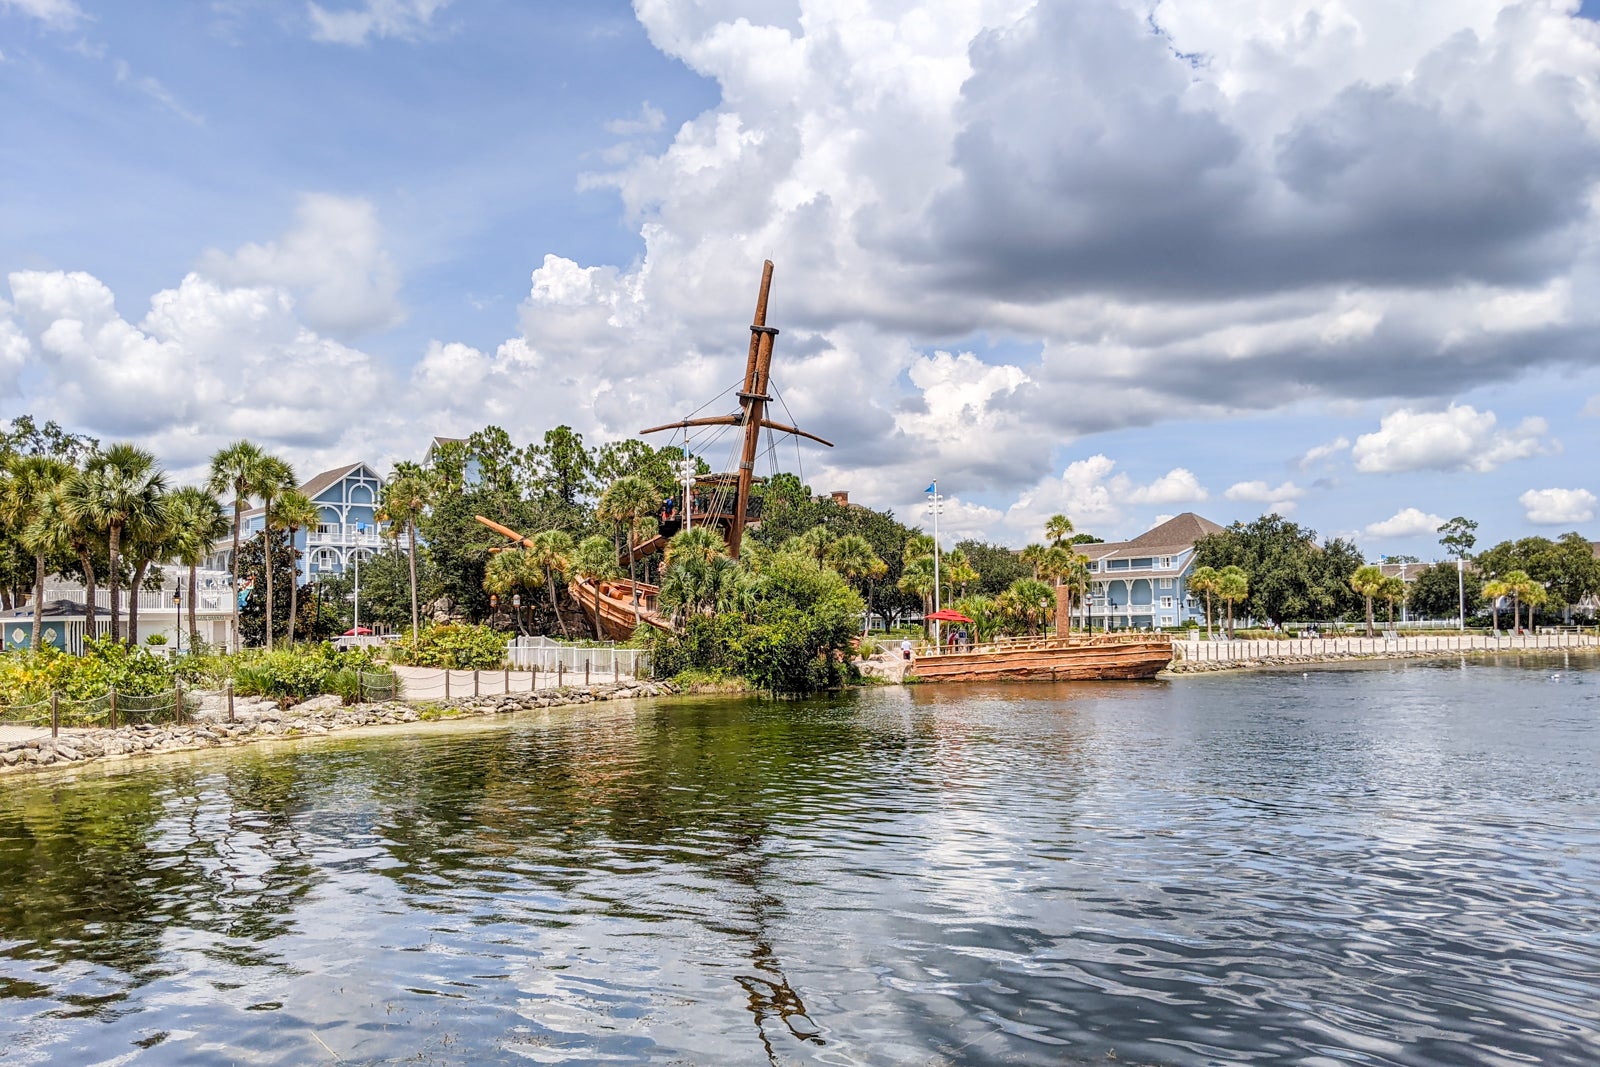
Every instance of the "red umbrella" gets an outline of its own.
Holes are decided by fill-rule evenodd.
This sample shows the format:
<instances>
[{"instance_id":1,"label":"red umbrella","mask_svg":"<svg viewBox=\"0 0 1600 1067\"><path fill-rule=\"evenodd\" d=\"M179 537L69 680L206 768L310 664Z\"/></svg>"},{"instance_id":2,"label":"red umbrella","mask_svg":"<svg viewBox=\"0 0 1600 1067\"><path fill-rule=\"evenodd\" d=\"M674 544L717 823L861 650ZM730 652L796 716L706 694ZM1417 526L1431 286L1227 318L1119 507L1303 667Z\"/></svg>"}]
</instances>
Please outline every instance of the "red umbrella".
<instances>
[{"instance_id":1,"label":"red umbrella","mask_svg":"<svg viewBox=\"0 0 1600 1067\"><path fill-rule=\"evenodd\" d=\"M374 632L370 629L365 627L358 627L344 631L344 636L370 635Z\"/></svg>"},{"instance_id":2,"label":"red umbrella","mask_svg":"<svg viewBox=\"0 0 1600 1067\"><path fill-rule=\"evenodd\" d=\"M928 621L951 622L973 623L972 619L957 612L947 609L928 614L924 617Z\"/></svg>"}]
</instances>

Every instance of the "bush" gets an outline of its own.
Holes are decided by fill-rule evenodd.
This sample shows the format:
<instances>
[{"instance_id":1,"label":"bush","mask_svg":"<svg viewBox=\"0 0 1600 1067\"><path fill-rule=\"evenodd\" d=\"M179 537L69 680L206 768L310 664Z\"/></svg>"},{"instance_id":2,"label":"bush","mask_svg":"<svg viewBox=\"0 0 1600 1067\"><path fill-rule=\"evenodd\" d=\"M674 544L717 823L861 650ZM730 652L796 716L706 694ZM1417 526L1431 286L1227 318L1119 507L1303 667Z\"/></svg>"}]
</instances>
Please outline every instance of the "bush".
<instances>
[{"instance_id":1,"label":"bush","mask_svg":"<svg viewBox=\"0 0 1600 1067\"><path fill-rule=\"evenodd\" d=\"M339 651L328 644L244 655L235 660L232 674L235 690L238 694L260 696L288 705L322 694L337 694L346 705L356 703L363 688L360 674L384 674L386 684L393 684L392 673L376 664L369 650Z\"/></svg>"},{"instance_id":2,"label":"bush","mask_svg":"<svg viewBox=\"0 0 1600 1067\"><path fill-rule=\"evenodd\" d=\"M148 635L145 642L147 645L156 646L165 646L168 641L167 637L164 633L156 632Z\"/></svg>"},{"instance_id":3,"label":"bush","mask_svg":"<svg viewBox=\"0 0 1600 1067\"><path fill-rule=\"evenodd\" d=\"M506 635L488 626L445 623L425 627L416 637L414 649L410 633L389 647L386 654L393 662L415 666L455 669L493 669L501 667L505 661L507 642Z\"/></svg>"}]
</instances>

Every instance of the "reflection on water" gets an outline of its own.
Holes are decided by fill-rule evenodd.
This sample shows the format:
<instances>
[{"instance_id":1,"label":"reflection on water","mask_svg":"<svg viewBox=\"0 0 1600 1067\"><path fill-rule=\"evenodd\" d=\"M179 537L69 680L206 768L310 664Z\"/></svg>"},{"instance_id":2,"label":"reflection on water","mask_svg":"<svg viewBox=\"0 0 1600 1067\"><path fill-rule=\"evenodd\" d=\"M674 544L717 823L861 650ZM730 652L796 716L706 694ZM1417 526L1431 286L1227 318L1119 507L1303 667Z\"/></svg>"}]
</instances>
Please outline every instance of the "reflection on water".
<instances>
[{"instance_id":1,"label":"reflection on water","mask_svg":"<svg viewBox=\"0 0 1600 1067\"><path fill-rule=\"evenodd\" d=\"M1590 1064L1600 1046L1600 672L1556 664L1215 676L1149 684L916 688L797 703L716 700L536 713L507 724L214 753L148 765L6 781L0 794L0 1046L14 1063L1001 1063Z\"/></svg>"}]
</instances>

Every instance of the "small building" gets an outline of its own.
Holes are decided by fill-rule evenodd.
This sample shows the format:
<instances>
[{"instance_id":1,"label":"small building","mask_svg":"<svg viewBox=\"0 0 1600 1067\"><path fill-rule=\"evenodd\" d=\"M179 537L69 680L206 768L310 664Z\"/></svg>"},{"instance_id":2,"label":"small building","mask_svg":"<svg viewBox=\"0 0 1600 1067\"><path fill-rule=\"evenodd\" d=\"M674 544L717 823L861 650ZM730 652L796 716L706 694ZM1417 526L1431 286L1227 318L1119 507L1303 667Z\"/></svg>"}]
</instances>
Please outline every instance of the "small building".
<instances>
[{"instance_id":1,"label":"small building","mask_svg":"<svg viewBox=\"0 0 1600 1067\"><path fill-rule=\"evenodd\" d=\"M1223 532L1223 527L1190 511L1176 516L1129 541L1083 544L1076 549L1088 559L1094 600L1090 607L1091 622L1111 628L1156 628L1181 626L1191 619L1204 624L1204 603L1189 596L1186 580L1194 568L1194 547L1203 536Z\"/></svg>"}]
</instances>

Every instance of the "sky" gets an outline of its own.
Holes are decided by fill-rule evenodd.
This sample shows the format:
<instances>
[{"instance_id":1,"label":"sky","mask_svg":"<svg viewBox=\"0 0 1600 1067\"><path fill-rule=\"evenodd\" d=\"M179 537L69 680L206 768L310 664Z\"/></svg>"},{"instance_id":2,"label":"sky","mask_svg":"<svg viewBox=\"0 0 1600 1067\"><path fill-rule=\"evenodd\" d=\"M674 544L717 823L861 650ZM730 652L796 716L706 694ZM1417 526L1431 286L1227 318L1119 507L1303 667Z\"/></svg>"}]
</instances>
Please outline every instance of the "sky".
<instances>
[{"instance_id":1,"label":"sky","mask_svg":"<svg viewBox=\"0 0 1600 1067\"><path fill-rule=\"evenodd\" d=\"M565 422L595 445L693 412L733 410L763 258L773 260L774 379L787 415L837 446L784 443L776 459L813 486L927 525L924 487L939 480L944 535L1026 545L1058 511L1104 539L1126 538L1184 510L1227 524L1273 511L1376 555L1441 556L1434 527L1455 514L1478 520L1480 543L1576 530L1600 539L1600 162L1600 0L851 0L148 0L0 0L0 417L22 413L153 449L181 481L239 436L272 446L306 475L341 463L419 458L434 435L461 436L493 422L524 443Z\"/></svg>"}]
</instances>

